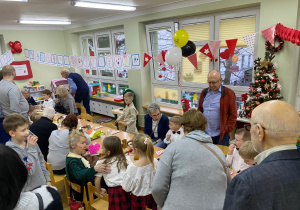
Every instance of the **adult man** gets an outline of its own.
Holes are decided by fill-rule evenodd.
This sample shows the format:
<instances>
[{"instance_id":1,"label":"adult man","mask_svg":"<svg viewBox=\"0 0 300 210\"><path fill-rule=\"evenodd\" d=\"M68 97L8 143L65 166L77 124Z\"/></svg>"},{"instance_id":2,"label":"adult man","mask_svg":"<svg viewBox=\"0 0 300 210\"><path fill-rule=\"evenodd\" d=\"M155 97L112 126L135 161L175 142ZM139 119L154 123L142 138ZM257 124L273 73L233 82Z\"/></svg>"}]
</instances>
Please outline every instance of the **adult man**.
<instances>
[{"instance_id":1,"label":"adult man","mask_svg":"<svg viewBox=\"0 0 300 210\"><path fill-rule=\"evenodd\" d=\"M15 113L21 114L26 117L29 109L29 105L27 101L22 94L18 87L14 84L14 80L16 76L16 72L14 67L10 65L7 65L3 66L2 71L3 78L0 82L0 105L2 106L2 110L3 114L0 118L0 143L1 143L5 144L8 139L10 138L3 128L2 123L4 119L4 117L10 114Z\"/></svg>"},{"instance_id":2,"label":"adult man","mask_svg":"<svg viewBox=\"0 0 300 210\"><path fill-rule=\"evenodd\" d=\"M297 138L299 134L299 118L295 109L287 103L282 101L270 101L262 104L253 110L251 120L251 140L256 151L261 153L255 159L258 165L251 167L235 177L230 184L227 190L225 200L224 209L228 209L232 210L237 209L253 209L257 210L262 209L287 209L291 210L300 208L299 195L300 197L300 152L296 147Z\"/></svg>"},{"instance_id":3,"label":"adult man","mask_svg":"<svg viewBox=\"0 0 300 210\"><path fill-rule=\"evenodd\" d=\"M220 144L228 146L230 137L229 134L235 126L237 115L236 97L234 91L222 85L222 78L220 72L216 70L209 71L207 83L209 84L209 88L204 89L201 93L199 101L198 110L202 112L205 116L207 120L207 132L212 138L214 144Z\"/></svg>"},{"instance_id":4,"label":"adult man","mask_svg":"<svg viewBox=\"0 0 300 210\"><path fill-rule=\"evenodd\" d=\"M87 84L82 77L82 76L77 73L73 73L66 69L62 69L61 72L62 77L68 80L68 82L71 88L71 93L74 97L75 95L75 102L81 103L82 100L83 102L83 104L86 109L87 113L91 114L90 113L90 93L89 88Z\"/></svg>"},{"instance_id":5,"label":"adult man","mask_svg":"<svg viewBox=\"0 0 300 210\"><path fill-rule=\"evenodd\" d=\"M34 133L38 138L38 140L37 142L43 155L44 155L44 158L47 162L47 157L49 149L49 138L52 132L52 131L57 130L57 126L54 124L52 122L55 115L55 110L51 107L47 107L49 108L45 108L43 112L43 116L37 121L33 123L30 127L30 131Z\"/></svg>"}]
</instances>

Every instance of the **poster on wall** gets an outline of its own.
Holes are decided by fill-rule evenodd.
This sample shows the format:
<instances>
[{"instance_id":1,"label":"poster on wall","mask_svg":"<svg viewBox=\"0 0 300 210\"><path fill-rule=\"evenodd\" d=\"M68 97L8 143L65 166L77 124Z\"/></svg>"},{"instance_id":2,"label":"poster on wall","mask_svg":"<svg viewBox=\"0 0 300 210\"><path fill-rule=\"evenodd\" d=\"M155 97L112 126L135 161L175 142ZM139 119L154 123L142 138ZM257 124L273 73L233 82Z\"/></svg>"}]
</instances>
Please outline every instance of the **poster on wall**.
<instances>
[{"instance_id":1,"label":"poster on wall","mask_svg":"<svg viewBox=\"0 0 300 210\"><path fill-rule=\"evenodd\" d=\"M51 65L53 66L57 66L57 55L55 54L51 54Z\"/></svg>"},{"instance_id":2,"label":"poster on wall","mask_svg":"<svg viewBox=\"0 0 300 210\"><path fill-rule=\"evenodd\" d=\"M141 67L140 58L139 54L133 54L131 55L132 69L140 69Z\"/></svg>"},{"instance_id":3,"label":"poster on wall","mask_svg":"<svg viewBox=\"0 0 300 210\"><path fill-rule=\"evenodd\" d=\"M45 53L44 52L40 52L40 56L39 63L44 64L45 64Z\"/></svg>"},{"instance_id":4,"label":"poster on wall","mask_svg":"<svg viewBox=\"0 0 300 210\"><path fill-rule=\"evenodd\" d=\"M83 68L83 57L82 56L78 56L77 59L77 67L81 69Z\"/></svg>"},{"instance_id":5,"label":"poster on wall","mask_svg":"<svg viewBox=\"0 0 300 210\"><path fill-rule=\"evenodd\" d=\"M21 80L28 79L33 77L31 68L30 61L26 60L24 61L14 61L9 65L11 65L15 68L16 72L16 76L15 80Z\"/></svg>"},{"instance_id":6,"label":"poster on wall","mask_svg":"<svg viewBox=\"0 0 300 210\"><path fill-rule=\"evenodd\" d=\"M104 70L105 68L105 57L103 56L98 56L98 70Z\"/></svg>"},{"instance_id":7,"label":"poster on wall","mask_svg":"<svg viewBox=\"0 0 300 210\"><path fill-rule=\"evenodd\" d=\"M113 61L112 56L105 56L105 69L109 70L113 70Z\"/></svg>"},{"instance_id":8,"label":"poster on wall","mask_svg":"<svg viewBox=\"0 0 300 210\"><path fill-rule=\"evenodd\" d=\"M84 56L83 59L83 69L90 69L90 65L89 56Z\"/></svg>"},{"instance_id":9,"label":"poster on wall","mask_svg":"<svg viewBox=\"0 0 300 210\"><path fill-rule=\"evenodd\" d=\"M77 68L77 56L70 56L70 67L73 68Z\"/></svg>"},{"instance_id":10,"label":"poster on wall","mask_svg":"<svg viewBox=\"0 0 300 210\"><path fill-rule=\"evenodd\" d=\"M62 67L63 67L63 56L61 55L57 55L57 66Z\"/></svg>"},{"instance_id":11,"label":"poster on wall","mask_svg":"<svg viewBox=\"0 0 300 210\"><path fill-rule=\"evenodd\" d=\"M34 54L34 62L37 62L38 63L40 59L40 52L39 51L35 51Z\"/></svg>"},{"instance_id":12,"label":"poster on wall","mask_svg":"<svg viewBox=\"0 0 300 210\"><path fill-rule=\"evenodd\" d=\"M131 68L131 55L127 54L125 55L123 55L122 58L122 68L128 70Z\"/></svg>"},{"instance_id":13,"label":"poster on wall","mask_svg":"<svg viewBox=\"0 0 300 210\"><path fill-rule=\"evenodd\" d=\"M49 53L45 53L45 63L48 65L52 64L51 63L51 54Z\"/></svg>"},{"instance_id":14,"label":"poster on wall","mask_svg":"<svg viewBox=\"0 0 300 210\"><path fill-rule=\"evenodd\" d=\"M121 70L122 64L122 59L120 55L116 55L112 57L114 57L114 68L117 70Z\"/></svg>"},{"instance_id":15,"label":"poster on wall","mask_svg":"<svg viewBox=\"0 0 300 210\"><path fill-rule=\"evenodd\" d=\"M29 52L29 57L30 61L34 61L34 52L35 51L31 50Z\"/></svg>"},{"instance_id":16,"label":"poster on wall","mask_svg":"<svg viewBox=\"0 0 300 210\"><path fill-rule=\"evenodd\" d=\"M93 56L90 56L90 65L91 69L96 70L97 68L97 57Z\"/></svg>"},{"instance_id":17,"label":"poster on wall","mask_svg":"<svg viewBox=\"0 0 300 210\"><path fill-rule=\"evenodd\" d=\"M24 49L25 59L25 60L29 60L29 50L28 49Z\"/></svg>"},{"instance_id":18,"label":"poster on wall","mask_svg":"<svg viewBox=\"0 0 300 210\"><path fill-rule=\"evenodd\" d=\"M63 58L63 63L64 67L69 68L70 68L70 60L68 55L64 55Z\"/></svg>"}]
</instances>

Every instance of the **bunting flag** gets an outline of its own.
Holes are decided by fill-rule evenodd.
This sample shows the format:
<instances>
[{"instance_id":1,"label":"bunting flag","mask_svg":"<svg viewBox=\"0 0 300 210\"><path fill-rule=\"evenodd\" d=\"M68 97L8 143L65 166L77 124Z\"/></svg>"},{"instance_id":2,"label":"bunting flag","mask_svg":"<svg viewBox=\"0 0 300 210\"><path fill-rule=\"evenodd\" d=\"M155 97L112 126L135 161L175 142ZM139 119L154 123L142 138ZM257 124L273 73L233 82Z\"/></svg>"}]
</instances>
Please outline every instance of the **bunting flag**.
<instances>
[{"instance_id":1,"label":"bunting flag","mask_svg":"<svg viewBox=\"0 0 300 210\"><path fill-rule=\"evenodd\" d=\"M208 43L202 47L199 51L213 60L215 59L213 57L210 49Z\"/></svg>"},{"instance_id":2,"label":"bunting flag","mask_svg":"<svg viewBox=\"0 0 300 210\"><path fill-rule=\"evenodd\" d=\"M252 53L253 54L254 54L254 50L255 38L256 33L254 33L243 37L244 40L248 47Z\"/></svg>"},{"instance_id":3,"label":"bunting flag","mask_svg":"<svg viewBox=\"0 0 300 210\"><path fill-rule=\"evenodd\" d=\"M237 39L233 39L229 40L225 40L230 54L231 56L231 58L234 54L235 49L237 41L239 40Z\"/></svg>"},{"instance_id":4,"label":"bunting flag","mask_svg":"<svg viewBox=\"0 0 300 210\"><path fill-rule=\"evenodd\" d=\"M210 41L210 44L212 49L212 53L215 59L217 56L217 55L221 41L219 40L216 41L215 39L214 41Z\"/></svg>"},{"instance_id":5,"label":"bunting flag","mask_svg":"<svg viewBox=\"0 0 300 210\"><path fill-rule=\"evenodd\" d=\"M197 54L195 53L193 54L192 55L187 57L189 61L193 64L193 65L198 71L197 58Z\"/></svg>"},{"instance_id":6,"label":"bunting flag","mask_svg":"<svg viewBox=\"0 0 300 210\"><path fill-rule=\"evenodd\" d=\"M156 60L161 64L159 65L164 65L164 61L163 52L165 56L165 52L163 51L159 53L155 58L155 60Z\"/></svg>"},{"instance_id":7,"label":"bunting flag","mask_svg":"<svg viewBox=\"0 0 300 210\"><path fill-rule=\"evenodd\" d=\"M152 57L146 53L144 53L144 60L143 67L145 67L151 59Z\"/></svg>"},{"instance_id":8,"label":"bunting flag","mask_svg":"<svg viewBox=\"0 0 300 210\"><path fill-rule=\"evenodd\" d=\"M260 32L265 36L265 37L271 44L272 45L274 46L274 41L275 35L274 31L275 33L275 26L273 26L271 27L266 29Z\"/></svg>"}]
</instances>

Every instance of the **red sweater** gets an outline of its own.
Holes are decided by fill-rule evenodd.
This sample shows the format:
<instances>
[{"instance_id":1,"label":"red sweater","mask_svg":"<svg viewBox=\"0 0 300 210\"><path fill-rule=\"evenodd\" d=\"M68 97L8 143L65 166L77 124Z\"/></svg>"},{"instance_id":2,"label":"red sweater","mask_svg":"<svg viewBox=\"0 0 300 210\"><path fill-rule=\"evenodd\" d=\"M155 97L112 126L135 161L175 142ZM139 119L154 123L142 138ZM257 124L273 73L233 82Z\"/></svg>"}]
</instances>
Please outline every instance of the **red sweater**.
<instances>
[{"instance_id":1,"label":"red sweater","mask_svg":"<svg viewBox=\"0 0 300 210\"><path fill-rule=\"evenodd\" d=\"M234 129L237 117L237 113L236 98L234 91L224 86L221 86L220 110L220 143L224 136L228 134ZM202 112L203 112L203 104L204 98L205 98L208 91L208 87L201 92L201 93L198 105L198 110Z\"/></svg>"}]
</instances>

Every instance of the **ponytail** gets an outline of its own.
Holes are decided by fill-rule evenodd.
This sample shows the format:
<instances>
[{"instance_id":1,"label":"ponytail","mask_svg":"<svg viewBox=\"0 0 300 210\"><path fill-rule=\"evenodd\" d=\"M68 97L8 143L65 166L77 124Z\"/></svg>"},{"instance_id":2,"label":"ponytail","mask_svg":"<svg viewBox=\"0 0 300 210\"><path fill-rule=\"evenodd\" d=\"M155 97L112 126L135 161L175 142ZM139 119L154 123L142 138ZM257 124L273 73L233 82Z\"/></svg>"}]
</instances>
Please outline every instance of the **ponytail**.
<instances>
[{"instance_id":1,"label":"ponytail","mask_svg":"<svg viewBox=\"0 0 300 210\"><path fill-rule=\"evenodd\" d=\"M132 142L134 148L137 148L142 152L146 154L147 158L153 167L154 168L155 168L154 163L154 149L153 144L150 137L148 135L140 133L141 134L136 134L133 139Z\"/></svg>"},{"instance_id":2,"label":"ponytail","mask_svg":"<svg viewBox=\"0 0 300 210\"><path fill-rule=\"evenodd\" d=\"M152 141L149 139L148 138L147 143L146 155L149 161L153 167L154 168L155 168L154 163L154 149Z\"/></svg>"}]
</instances>

